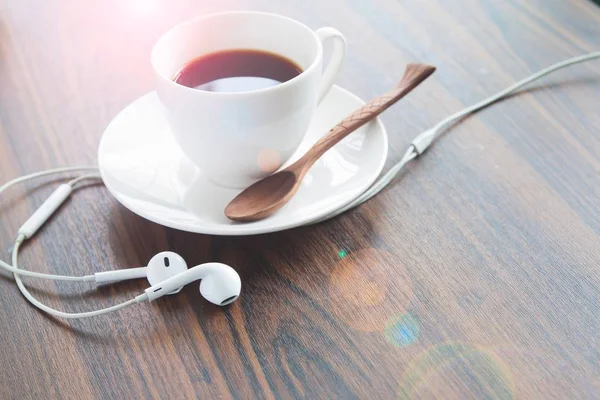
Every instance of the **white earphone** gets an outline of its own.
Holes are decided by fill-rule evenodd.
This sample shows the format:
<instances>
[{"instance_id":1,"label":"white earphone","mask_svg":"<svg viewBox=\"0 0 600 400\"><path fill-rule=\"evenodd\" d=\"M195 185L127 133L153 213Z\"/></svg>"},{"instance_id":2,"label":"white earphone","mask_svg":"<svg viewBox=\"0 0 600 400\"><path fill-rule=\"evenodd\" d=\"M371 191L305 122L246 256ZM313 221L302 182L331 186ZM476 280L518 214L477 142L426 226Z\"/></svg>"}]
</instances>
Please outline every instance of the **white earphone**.
<instances>
[{"instance_id":1,"label":"white earphone","mask_svg":"<svg viewBox=\"0 0 600 400\"><path fill-rule=\"evenodd\" d=\"M222 306L229 304L236 300L241 290L241 279L234 269L223 263L205 263L189 269L183 258L174 252L166 251L157 254L150 260L147 267L143 267L95 273L93 276L96 283L121 281L146 277L151 285L144 293L136 297L139 301L152 301L168 294L177 294L185 285L201 279L199 291L205 299L214 304Z\"/></svg>"},{"instance_id":2,"label":"white earphone","mask_svg":"<svg viewBox=\"0 0 600 400\"><path fill-rule=\"evenodd\" d=\"M34 235L37 231L69 196L76 184L85 179L101 179L97 172L98 168L93 166L60 168L44 171L20 177L0 186L0 194L12 185L39 177L61 173L77 171L95 171L81 176L59 186L53 193L19 230L12 252L12 265L0 260L0 267L13 272L18 287L25 298L37 307L54 316L66 318L82 318L105 314L137 303L155 300L165 295L178 293L182 287L197 280L201 281L199 290L203 297L212 303L223 306L231 303L237 299L241 290L240 276L229 266L219 263L202 264L189 269L183 258L173 252L162 252L153 257L146 267L100 272L93 275L75 276L52 275L18 269L18 255L21 244ZM21 275L45 279L90 282L112 282L146 277L151 286L141 294L130 300L111 307L90 312L78 313L67 313L53 309L39 302L27 289L21 279ZM600 58L600 51L572 58L550 66L496 94L448 117L438 123L432 128L422 133L415 138L400 161L363 193L350 203L321 219L310 223L317 223L338 215L365 202L378 193L391 182L407 163L421 155L439 135L442 130L469 114L476 112L509 95L524 86L554 71L582 62Z\"/></svg>"},{"instance_id":3,"label":"white earphone","mask_svg":"<svg viewBox=\"0 0 600 400\"><path fill-rule=\"evenodd\" d=\"M14 273L16 283L24 297L35 306L52 315L64 318L83 318L105 314L137 303L153 301L165 295L177 293L187 284L200 280L199 290L202 296L211 303L222 306L232 303L239 297L241 290L241 280L236 271L229 266L221 263L206 263L188 269L187 264L183 258L174 252L167 251L159 253L152 258L145 267L99 272L92 275L74 276L55 275L23 270L18 268L18 256L20 247L25 240L31 238L69 196L76 184L85 179L99 179L98 174L87 174L72 180L66 184L61 184L19 229L12 252L12 265L0 260L0 267ZM48 307L35 298L22 283L21 276L26 276L44 279L70 281L105 283L134 279L146 278L151 286L141 294L126 302L107 308L89 312L77 313L67 313ZM14 180L0 187L0 193L15 184L38 177L63 172L94 169L96 167L83 167L52 170L26 176Z\"/></svg>"}]
</instances>

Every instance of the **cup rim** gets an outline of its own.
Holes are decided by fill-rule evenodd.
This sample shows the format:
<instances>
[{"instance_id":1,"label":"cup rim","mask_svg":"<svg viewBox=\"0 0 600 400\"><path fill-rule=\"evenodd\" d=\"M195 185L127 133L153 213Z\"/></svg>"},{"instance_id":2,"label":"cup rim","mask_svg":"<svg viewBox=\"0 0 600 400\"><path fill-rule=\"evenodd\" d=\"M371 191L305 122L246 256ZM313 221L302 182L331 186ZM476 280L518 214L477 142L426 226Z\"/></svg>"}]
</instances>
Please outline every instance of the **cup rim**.
<instances>
[{"instance_id":1,"label":"cup rim","mask_svg":"<svg viewBox=\"0 0 600 400\"><path fill-rule=\"evenodd\" d=\"M307 76L316 68L322 57L323 49L322 44L314 30L310 28L306 25L292 18L282 15L273 13L258 11L228 11L212 13L204 15L178 23L163 33L153 45L150 56L150 63L155 74L161 79L182 90L197 94L202 93L210 96L231 97L247 96L281 90L296 83ZM189 87L176 82L166 77L155 68L155 59L158 45L172 32L185 26L197 23L207 19L235 14L240 15L261 15L278 18L297 25L309 32L312 36L317 46L317 55L308 68L293 78L274 86L242 92L212 92Z\"/></svg>"}]
</instances>

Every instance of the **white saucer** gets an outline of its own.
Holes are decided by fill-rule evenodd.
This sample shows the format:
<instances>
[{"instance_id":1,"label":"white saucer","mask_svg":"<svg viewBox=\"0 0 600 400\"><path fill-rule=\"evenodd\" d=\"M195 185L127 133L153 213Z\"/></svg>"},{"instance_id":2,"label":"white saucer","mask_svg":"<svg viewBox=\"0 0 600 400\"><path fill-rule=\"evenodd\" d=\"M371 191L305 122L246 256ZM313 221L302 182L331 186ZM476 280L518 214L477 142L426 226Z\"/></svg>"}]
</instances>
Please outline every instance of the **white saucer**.
<instances>
[{"instance_id":1,"label":"white saucer","mask_svg":"<svg viewBox=\"0 0 600 400\"><path fill-rule=\"evenodd\" d=\"M291 201L271 217L253 223L234 223L225 217L224 208L240 190L221 187L207 180L198 168L186 159L172 137L156 93L152 92L136 100L119 113L105 130L99 146L98 161L104 183L117 200L133 212L153 222L176 229L198 233L220 235L247 235L273 232L299 226L316 220L349 203L371 185L381 172L387 156L388 143L385 128L378 118L352 134L324 155L309 171L301 187ZM305 139L288 164L294 161L332 127L365 102L344 89L334 86L316 111Z\"/></svg>"}]
</instances>

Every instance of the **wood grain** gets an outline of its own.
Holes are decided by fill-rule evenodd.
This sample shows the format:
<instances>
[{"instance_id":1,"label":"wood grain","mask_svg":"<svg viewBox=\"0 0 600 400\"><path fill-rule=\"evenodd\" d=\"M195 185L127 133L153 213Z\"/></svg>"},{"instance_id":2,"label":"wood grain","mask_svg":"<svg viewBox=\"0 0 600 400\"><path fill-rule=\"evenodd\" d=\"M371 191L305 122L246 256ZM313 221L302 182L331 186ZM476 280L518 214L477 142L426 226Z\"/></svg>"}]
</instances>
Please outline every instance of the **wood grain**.
<instances>
[{"instance_id":1,"label":"wood grain","mask_svg":"<svg viewBox=\"0 0 600 400\"><path fill-rule=\"evenodd\" d=\"M8 274L0 275L1 399L262 398L485 398L594 399L600 397L600 213L600 62L589 62L555 74L526 91L454 126L394 184L368 203L329 222L279 233L245 238L195 235L164 228L138 217L115 202L101 185L82 187L60 212L23 250L22 264L32 270L72 275L145 264L158 250L178 251L191 265L214 260L234 265L242 275L243 293L238 303L224 310L203 302L196 286L187 286L179 295L103 317L78 321L54 320L27 305ZM95 163L98 143L106 124L127 104L153 88L148 56L153 43L168 27L199 14L230 9L253 9L285 14L313 27L334 26L348 37L348 57L337 83L367 100L390 88L408 62L424 62L437 66L437 72L414 93L382 118L388 129L391 148L388 166L398 161L410 140L445 116L479 100L554 62L600 49L600 8L587 0L425 0L421 1L347 0L280 2L261 0L190 1L137 0L81 1L1 0L0 5L0 183L28 172L61 166ZM33 292L51 306L74 312L108 306L143 291L144 281L100 287L26 279ZM0 245L4 260L17 228L54 188L55 181L13 189L0 200Z\"/></svg>"}]
</instances>

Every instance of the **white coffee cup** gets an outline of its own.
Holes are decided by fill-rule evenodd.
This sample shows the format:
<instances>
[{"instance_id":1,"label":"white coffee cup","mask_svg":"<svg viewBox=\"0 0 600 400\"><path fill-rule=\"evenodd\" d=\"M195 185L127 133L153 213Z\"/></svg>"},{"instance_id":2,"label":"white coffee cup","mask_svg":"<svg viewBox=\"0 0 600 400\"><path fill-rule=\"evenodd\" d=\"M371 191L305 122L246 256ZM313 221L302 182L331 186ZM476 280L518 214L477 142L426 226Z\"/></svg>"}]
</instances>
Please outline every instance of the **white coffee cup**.
<instances>
[{"instance_id":1,"label":"white coffee cup","mask_svg":"<svg viewBox=\"0 0 600 400\"><path fill-rule=\"evenodd\" d=\"M226 12L206 16L177 25L159 39L152 50L151 61L155 72L157 93L163 105L174 137L185 155L211 180L220 185L232 187L245 187L273 172L289 159L302 141L316 107L330 89L344 59L346 46L344 36L334 28L322 28L314 31L299 22L284 16L259 12ZM276 86L245 92L210 92L184 86L175 82L174 78L187 63L202 55L231 49L253 49L271 52L295 62L304 71L297 76ZM333 38L333 53L327 67L323 72L323 42Z\"/></svg>"}]
</instances>

